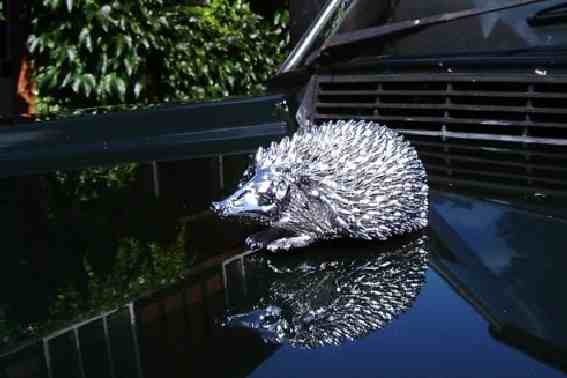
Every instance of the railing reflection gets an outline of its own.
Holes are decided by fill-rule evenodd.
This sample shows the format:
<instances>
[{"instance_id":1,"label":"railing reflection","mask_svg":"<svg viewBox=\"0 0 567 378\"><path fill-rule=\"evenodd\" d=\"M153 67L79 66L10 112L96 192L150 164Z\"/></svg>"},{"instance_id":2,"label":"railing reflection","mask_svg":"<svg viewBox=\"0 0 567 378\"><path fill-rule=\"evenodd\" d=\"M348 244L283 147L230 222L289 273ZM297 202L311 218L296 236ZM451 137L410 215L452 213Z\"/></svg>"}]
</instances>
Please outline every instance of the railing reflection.
<instances>
[{"instance_id":1,"label":"railing reflection","mask_svg":"<svg viewBox=\"0 0 567 378\"><path fill-rule=\"evenodd\" d=\"M0 356L0 377L43 377L47 378L70 377L107 377L111 378L128 377L160 377L167 373L177 376L182 376L195 373L194 349L205 344L205 339L211 336L214 326L213 319L224 311L224 293L220 261L213 261L187 275L186 279L168 288L145 296L124 306L61 329Z\"/></svg>"}]
</instances>

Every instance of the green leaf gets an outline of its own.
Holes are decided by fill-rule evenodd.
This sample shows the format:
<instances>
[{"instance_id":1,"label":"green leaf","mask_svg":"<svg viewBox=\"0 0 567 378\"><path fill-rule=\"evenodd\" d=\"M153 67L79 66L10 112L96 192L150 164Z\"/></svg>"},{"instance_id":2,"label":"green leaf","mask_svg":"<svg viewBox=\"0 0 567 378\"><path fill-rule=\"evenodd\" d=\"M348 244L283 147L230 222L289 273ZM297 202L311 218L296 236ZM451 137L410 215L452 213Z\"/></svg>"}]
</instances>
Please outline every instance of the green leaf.
<instances>
[{"instance_id":1,"label":"green leaf","mask_svg":"<svg viewBox=\"0 0 567 378\"><path fill-rule=\"evenodd\" d=\"M150 45L147 38L141 38L139 41L145 48L149 50L150 49Z\"/></svg>"},{"instance_id":2,"label":"green leaf","mask_svg":"<svg viewBox=\"0 0 567 378\"><path fill-rule=\"evenodd\" d=\"M134 96L137 98L139 98L142 90L143 88L143 86L141 82L137 82L134 87Z\"/></svg>"},{"instance_id":3,"label":"green leaf","mask_svg":"<svg viewBox=\"0 0 567 378\"><path fill-rule=\"evenodd\" d=\"M76 76L73 81L72 86L73 93L74 92L78 94L82 79L81 76Z\"/></svg>"},{"instance_id":4,"label":"green leaf","mask_svg":"<svg viewBox=\"0 0 567 378\"><path fill-rule=\"evenodd\" d=\"M61 89L65 88L70 82L72 77L71 73L67 73L65 76L63 81L60 86Z\"/></svg>"},{"instance_id":5,"label":"green leaf","mask_svg":"<svg viewBox=\"0 0 567 378\"><path fill-rule=\"evenodd\" d=\"M111 87L110 85L112 76L110 75L105 75L101 80L99 86L99 92L101 96L101 97L106 98L107 95L110 95L111 91Z\"/></svg>"},{"instance_id":6,"label":"green leaf","mask_svg":"<svg viewBox=\"0 0 567 378\"><path fill-rule=\"evenodd\" d=\"M118 95L122 98L126 97L125 96L126 90L126 86L125 82L122 78L116 77L113 83L114 83L114 86L117 91Z\"/></svg>"},{"instance_id":7,"label":"green leaf","mask_svg":"<svg viewBox=\"0 0 567 378\"><path fill-rule=\"evenodd\" d=\"M49 81L48 84L49 89L54 89L57 85L57 74L55 73L54 72L51 76Z\"/></svg>"},{"instance_id":8,"label":"green leaf","mask_svg":"<svg viewBox=\"0 0 567 378\"><path fill-rule=\"evenodd\" d=\"M126 31L126 27L127 21L125 17L124 17L122 18L121 18L118 24L120 28L122 31Z\"/></svg>"},{"instance_id":9,"label":"green leaf","mask_svg":"<svg viewBox=\"0 0 567 378\"><path fill-rule=\"evenodd\" d=\"M74 62L77 57L77 53L74 47L70 48L68 48L65 53L66 56L71 63Z\"/></svg>"},{"instance_id":10,"label":"green leaf","mask_svg":"<svg viewBox=\"0 0 567 378\"><path fill-rule=\"evenodd\" d=\"M84 91L86 97L90 97L91 93L94 89L96 86L96 80L94 75L90 74L86 74L82 76L81 84L82 83Z\"/></svg>"},{"instance_id":11,"label":"green leaf","mask_svg":"<svg viewBox=\"0 0 567 378\"><path fill-rule=\"evenodd\" d=\"M90 34L90 30L86 27L84 27L79 34L79 44L84 44L87 48L89 52L93 51L92 39Z\"/></svg>"},{"instance_id":12,"label":"green leaf","mask_svg":"<svg viewBox=\"0 0 567 378\"><path fill-rule=\"evenodd\" d=\"M124 65L126 69L126 72L128 76L132 76L133 72L133 65L131 59L127 57L127 58L124 59Z\"/></svg>"},{"instance_id":13,"label":"green leaf","mask_svg":"<svg viewBox=\"0 0 567 378\"><path fill-rule=\"evenodd\" d=\"M132 48L133 43L132 42L132 37L128 35L127 35L123 37L125 42L128 47L128 48Z\"/></svg>"},{"instance_id":14,"label":"green leaf","mask_svg":"<svg viewBox=\"0 0 567 378\"><path fill-rule=\"evenodd\" d=\"M121 56L123 52L124 48L124 37L121 35L119 35L116 39L116 48L115 57L117 58Z\"/></svg>"},{"instance_id":15,"label":"green leaf","mask_svg":"<svg viewBox=\"0 0 567 378\"><path fill-rule=\"evenodd\" d=\"M101 74L105 75L107 73L109 60L108 58L108 54L105 52L103 52L101 57L100 66L99 65L100 69L99 70Z\"/></svg>"},{"instance_id":16,"label":"green leaf","mask_svg":"<svg viewBox=\"0 0 567 378\"><path fill-rule=\"evenodd\" d=\"M229 84L231 88L234 88L235 80L236 79L232 76L230 74L227 78Z\"/></svg>"},{"instance_id":17,"label":"green leaf","mask_svg":"<svg viewBox=\"0 0 567 378\"><path fill-rule=\"evenodd\" d=\"M108 5L105 5L101 7L99 12L100 16L104 19L109 19L112 8Z\"/></svg>"},{"instance_id":18,"label":"green leaf","mask_svg":"<svg viewBox=\"0 0 567 378\"><path fill-rule=\"evenodd\" d=\"M28 37L27 42L28 50L30 53L34 53L41 39L32 34Z\"/></svg>"}]
</instances>

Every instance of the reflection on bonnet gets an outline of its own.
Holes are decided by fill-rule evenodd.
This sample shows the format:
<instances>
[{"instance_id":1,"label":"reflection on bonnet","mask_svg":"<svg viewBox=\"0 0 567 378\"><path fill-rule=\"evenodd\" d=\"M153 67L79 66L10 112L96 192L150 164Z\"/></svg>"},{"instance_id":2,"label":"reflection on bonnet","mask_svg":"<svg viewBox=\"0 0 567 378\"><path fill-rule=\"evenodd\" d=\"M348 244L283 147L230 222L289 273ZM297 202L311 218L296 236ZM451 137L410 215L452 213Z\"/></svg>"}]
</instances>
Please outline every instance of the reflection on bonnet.
<instances>
[{"instance_id":1,"label":"reflection on bonnet","mask_svg":"<svg viewBox=\"0 0 567 378\"><path fill-rule=\"evenodd\" d=\"M233 302L242 304L237 308L232 305L222 324L228 327L245 327L255 329L266 342L282 343L286 342L295 347L312 348L328 345L335 345L364 336L371 332L382 328L412 306L424 283L428 255L427 236L415 236L390 243L378 243L366 244L363 248L355 247L338 249L331 247L321 251L311 250L299 255L281 256L259 253L249 255L242 260L241 271L235 275L239 276L235 281L229 265L225 266L229 296L237 296L239 283L242 297Z\"/></svg>"}]
</instances>

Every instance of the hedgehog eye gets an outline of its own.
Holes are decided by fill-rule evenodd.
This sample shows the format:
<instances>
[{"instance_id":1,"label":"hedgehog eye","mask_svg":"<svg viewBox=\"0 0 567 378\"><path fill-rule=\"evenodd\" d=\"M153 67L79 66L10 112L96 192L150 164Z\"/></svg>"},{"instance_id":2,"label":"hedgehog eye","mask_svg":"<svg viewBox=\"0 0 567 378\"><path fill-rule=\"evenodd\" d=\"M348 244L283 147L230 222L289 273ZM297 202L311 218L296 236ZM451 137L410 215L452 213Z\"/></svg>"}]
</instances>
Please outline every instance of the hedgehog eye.
<instances>
[{"instance_id":1,"label":"hedgehog eye","mask_svg":"<svg viewBox=\"0 0 567 378\"><path fill-rule=\"evenodd\" d=\"M273 204L274 200L274 196L272 192L267 192L261 194L258 199L258 205L261 206L268 206Z\"/></svg>"},{"instance_id":2,"label":"hedgehog eye","mask_svg":"<svg viewBox=\"0 0 567 378\"><path fill-rule=\"evenodd\" d=\"M254 176L255 170L253 166L249 166L243 173L240 181L238 187L240 188L245 184L250 181L250 179Z\"/></svg>"},{"instance_id":3,"label":"hedgehog eye","mask_svg":"<svg viewBox=\"0 0 567 378\"><path fill-rule=\"evenodd\" d=\"M275 194L275 199L279 200L283 199L286 195L288 191L288 185L283 181L277 185L274 195Z\"/></svg>"},{"instance_id":4,"label":"hedgehog eye","mask_svg":"<svg viewBox=\"0 0 567 378\"><path fill-rule=\"evenodd\" d=\"M298 181L298 184L301 186L306 186L310 184L310 182L309 178L305 176L301 176Z\"/></svg>"}]
</instances>

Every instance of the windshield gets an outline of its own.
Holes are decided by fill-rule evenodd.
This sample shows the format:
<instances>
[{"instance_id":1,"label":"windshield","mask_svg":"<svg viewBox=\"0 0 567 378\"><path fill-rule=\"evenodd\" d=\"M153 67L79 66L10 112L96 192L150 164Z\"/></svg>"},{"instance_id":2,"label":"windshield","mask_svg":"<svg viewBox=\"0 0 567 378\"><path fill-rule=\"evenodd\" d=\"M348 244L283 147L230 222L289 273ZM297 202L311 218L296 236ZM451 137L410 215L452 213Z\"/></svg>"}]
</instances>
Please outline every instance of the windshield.
<instances>
[{"instance_id":1,"label":"windshield","mask_svg":"<svg viewBox=\"0 0 567 378\"><path fill-rule=\"evenodd\" d=\"M396 34L377 43L370 44L357 52L357 56L376 56L397 57L455 55L545 48L565 45L563 34L566 30L565 22L556 22L540 25L530 25L527 21L530 17L543 10L562 4L560 0L543 1L446 23L440 23L403 36ZM325 27L319 27L319 39L313 38L307 52L302 54L303 60L300 64L305 64L308 57L324 46L330 38L342 34L380 26L461 11L509 4L510 0L434 0L423 2L404 0L389 0L377 2L372 0L342 1L339 7L334 1L329 1L319 17L313 24L312 28L321 22L321 17L329 7L335 6L333 17L327 16Z\"/></svg>"}]
</instances>

